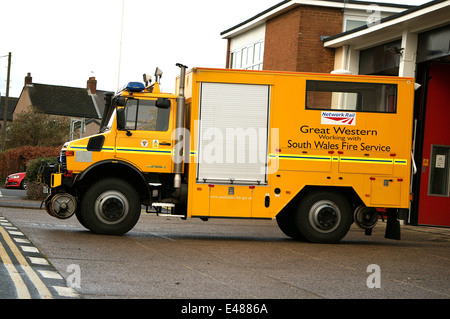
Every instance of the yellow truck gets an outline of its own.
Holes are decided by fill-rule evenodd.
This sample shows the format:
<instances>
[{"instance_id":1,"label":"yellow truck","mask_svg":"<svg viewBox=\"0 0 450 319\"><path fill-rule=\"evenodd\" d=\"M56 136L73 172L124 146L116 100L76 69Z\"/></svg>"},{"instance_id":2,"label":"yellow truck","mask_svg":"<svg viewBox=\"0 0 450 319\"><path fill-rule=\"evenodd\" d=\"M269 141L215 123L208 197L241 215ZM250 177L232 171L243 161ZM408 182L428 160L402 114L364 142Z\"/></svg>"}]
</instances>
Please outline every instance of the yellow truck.
<instances>
[{"instance_id":1,"label":"yellow truck","mask_svg":"<svg viewBox=\"0 0 450 319\"><path fill-rule=\"evenodd\" d=\"M159 215L187 218L237 218L276 219L281 230L292 238L321 243L336 243L344 237L354 221L369 236L381 213L387 215L386 237L400 239L399 215L408 211L410 196L414 79L410 78L196 68L187 71L185 66L177 64L181 71L176 80L176 94L161 93L158 79L154 84L131 82L119 92L107 94L100 134L64 143L58 165L42 165L42 178L51 190L45 202L47 213L58 218L67 218L75 214L82 225L98 234L122 235L135 227L142 210Z\"/></svg>"}]
</instances>

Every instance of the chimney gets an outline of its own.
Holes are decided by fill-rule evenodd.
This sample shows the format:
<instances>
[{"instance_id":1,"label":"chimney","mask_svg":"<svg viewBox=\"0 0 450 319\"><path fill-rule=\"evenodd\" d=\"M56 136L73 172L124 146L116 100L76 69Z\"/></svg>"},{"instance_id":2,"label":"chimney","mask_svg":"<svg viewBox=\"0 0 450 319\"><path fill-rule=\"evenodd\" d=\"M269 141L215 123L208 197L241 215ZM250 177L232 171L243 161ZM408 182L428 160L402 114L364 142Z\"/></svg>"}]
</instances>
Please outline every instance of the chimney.
<instances>
[{"instance_id":1,"label":"chimney","mask_svg":"<svg viewBox=\"0 0 450 319\"><path fill-rule=\"evenodd\" d=\"M27 76L25 77L25 81L24 85L26 86L28 85L32 85L32 80L31 73L27 73Z\"/></svg>"},{"instance_id":2,"label":"chimney","mask_svg":"<svg viewBox=\"0 0 450 319\"><path fill-rule=\"evenodd\" d=\"M89 93L93 95L96 94L96 88L97 82L95 78L96 77L89 77L89 78L87 82L87 89L91 92Z\"/></svg>"}]
</instances>

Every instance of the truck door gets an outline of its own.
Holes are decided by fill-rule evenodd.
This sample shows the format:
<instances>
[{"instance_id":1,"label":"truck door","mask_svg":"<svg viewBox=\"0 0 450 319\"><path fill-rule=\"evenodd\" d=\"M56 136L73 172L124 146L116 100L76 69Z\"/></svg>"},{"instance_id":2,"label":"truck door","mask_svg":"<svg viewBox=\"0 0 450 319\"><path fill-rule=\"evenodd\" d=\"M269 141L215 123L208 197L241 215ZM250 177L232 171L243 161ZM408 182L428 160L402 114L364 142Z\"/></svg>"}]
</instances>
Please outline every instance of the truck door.
<instances>
[{"instance_id":1,"label":"truck door","mask_svg":"<svg viewBox=\"0 0 450 319\"><path fill-rule=\"evenodd\" d=\"M117 130L115 153L115 157L119 159L123 159L138 167L143 172L153 172L168 173L173 172L172 152L173 142L171 139L171 134L173 126L173 118L171 111L171 105L173 101L166 99L164 103L157 104L157 99L139 99L129 98L125 106L124 110L126 122L124 130Z\"/></svg>"}]
</instances>

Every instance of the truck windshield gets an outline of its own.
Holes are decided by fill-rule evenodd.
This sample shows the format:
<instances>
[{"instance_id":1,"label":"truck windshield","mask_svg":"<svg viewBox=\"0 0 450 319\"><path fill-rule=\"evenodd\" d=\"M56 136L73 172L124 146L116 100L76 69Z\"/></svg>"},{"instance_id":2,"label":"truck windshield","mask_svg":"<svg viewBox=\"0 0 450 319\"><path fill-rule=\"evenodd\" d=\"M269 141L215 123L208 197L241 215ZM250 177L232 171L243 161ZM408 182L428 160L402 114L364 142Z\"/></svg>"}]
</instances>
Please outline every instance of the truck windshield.
<instances>
[{"instance_id":1,"label":"truck windshield","mask_svg":"<svg viewBox=\"0 0 450 319\"><path fill-rule=\"evenodd\" d=\"M125 129L130 130L160 131L167 131L169 122L170 108L160 108L156 107L156 100L150 100L128 99L126 105L125 109L126 115L126 125Z\"/></svg>"},{"instance_id":2,"label":"truck windshield","mask_svg":"<svg viewBox=\"0 0 450 319\"><path fill-rule=\"evenodd\" d=\"M111 117L110 117L107 125L104 129L104 131L109 131L111 128L113 124L116 114L116 109L113 109L115 110L111 113Z\"/></svg>"},{"instance_id":3,"label":"truck windshield","mask_svg":"<svg viewBox=\"0 0 450 319\"><path fill-rule=\"evenodd\" d=\"M116 115L116 112L115 107L112 112L111 111L108 118L107 116L106 122L107 120L107 124L101 128L100 133L106 132L110 130L112 126Z\"/></svg>"}]
</instances>

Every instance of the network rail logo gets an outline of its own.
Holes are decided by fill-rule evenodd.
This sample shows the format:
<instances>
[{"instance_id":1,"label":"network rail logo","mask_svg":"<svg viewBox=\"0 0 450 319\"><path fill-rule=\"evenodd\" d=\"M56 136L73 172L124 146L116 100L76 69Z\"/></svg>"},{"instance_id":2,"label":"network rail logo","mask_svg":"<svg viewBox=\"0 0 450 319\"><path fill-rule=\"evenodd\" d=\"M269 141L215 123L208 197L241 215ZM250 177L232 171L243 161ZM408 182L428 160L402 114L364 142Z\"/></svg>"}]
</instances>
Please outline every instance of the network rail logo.
<instances>
[{"instance_id":1,"label":"network rail logo","mask_svg":"<svg viewBox=\"0 0 450 319\"><path fill-rule=\"evenodd\" d=\"M322 111L321 114L321 124L330 125L348 125L352 126L356 125L356 113L350 112L334 112Z\"/></svg>"}]
</instances>

